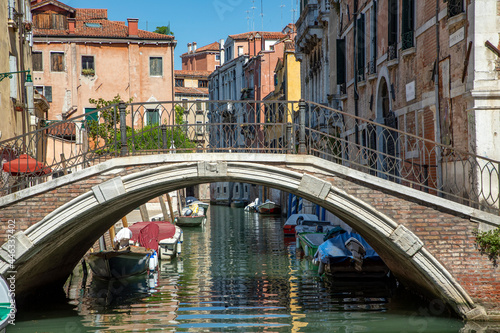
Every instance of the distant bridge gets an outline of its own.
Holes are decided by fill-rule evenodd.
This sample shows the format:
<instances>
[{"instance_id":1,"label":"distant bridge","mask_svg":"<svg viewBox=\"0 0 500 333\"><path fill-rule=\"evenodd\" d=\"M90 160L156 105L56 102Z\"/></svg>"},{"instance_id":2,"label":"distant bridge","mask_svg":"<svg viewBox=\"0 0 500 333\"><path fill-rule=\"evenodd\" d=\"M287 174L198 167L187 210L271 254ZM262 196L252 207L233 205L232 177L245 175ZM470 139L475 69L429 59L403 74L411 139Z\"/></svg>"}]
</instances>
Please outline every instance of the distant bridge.
<instances>
[{"instance_id":1,"label":"distant bridge","mask_svg":"<svg viewBox=\"0 0 500 333\"><path fill-rule=\"evenodd\" d=\"M40 287L63 282L90 246L116 221L138 206L161 194L196 184L223 181L234 181L264 185L298 195L329 210L354 228L374 247L398 278L431 297L442 299L465 319L497 319L500 306L500 276L486 256L481 255L475 247L473 230L499 226L498 202L498 162L455 151L440 158L447 167L438 169L436 157L446 147L315 104L314 103L272 102L209 102L210 122L198 122L196 113L186 112L172 103L118 105L107 114L105 109L95 111L100 118L84 118L52 124L36 132L0 143L4 150L13 154L28 153L46 164L4 178L4 196L0 198L0 215L3 231L3 240L7 241L9 220L16 219L15 258L12 264L7 242L0 249L0 271L4 276L15 269L18 295L27 294ZM373 142L363 145L350 140L348 125L365 123ZM12 170L16 161L12 155L4 170ZM453 164L455 175L445 173ZM407 152L410 144L413 149L410 159ZM237 121L245 116L247 121L242 124ZM148 119L158 122L148 126Z\"/></svg>"}]
</instances>

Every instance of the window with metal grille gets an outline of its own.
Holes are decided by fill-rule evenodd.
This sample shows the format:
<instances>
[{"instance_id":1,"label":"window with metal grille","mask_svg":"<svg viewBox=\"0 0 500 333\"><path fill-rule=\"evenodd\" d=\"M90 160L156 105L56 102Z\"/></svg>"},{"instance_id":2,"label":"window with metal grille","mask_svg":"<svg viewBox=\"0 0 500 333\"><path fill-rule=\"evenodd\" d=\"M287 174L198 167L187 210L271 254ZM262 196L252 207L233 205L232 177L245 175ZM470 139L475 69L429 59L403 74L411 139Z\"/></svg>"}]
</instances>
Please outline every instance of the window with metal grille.
<instances>
[{"instance_id":1,"label":"window with metal grille","mask_svg":"<svg viewBox=\"0 0 500 333\"><path fill-rule=\"evenodd\" d=\"M175 87L184 87L184 79L175 79Z\"/></svg>"},{"instance_id":2,"label":"window with metal grille","mask_svg":"<svg viewBox=\"0 0 500 333\"><path fill-rule=\"evenodd\" d=\"M150 76L161 76L163 75L162 58L163 57L150 57Z\"/></svg>"},{"instance_id":3,"label":"window with metal grille","mask_svg":"<svg viewBox=\"0 0 500 333\"><path fill-rule=\"evenodd\" d=\"M200 88L204 88L208 87L208 81L206 80L198 80L198 87Z\"/></svg>"},{"instance_id":4,"label":"window with metal grille","mask_svg":"<svg viewBox=\"0 0 500 333\"><path fill-rule=\"evenodd\" d=\"M397 38L398 16L398 0L389 0L388 9L388 43L389 49L388 60L392 60L397 58Z\"/></svg>"},{"instance_id":5,"label":"window with metal grille","mask_svg":"<svg viewBox=\"0 0 500 333\"><path fill-rule=\"evenodd\" d=\"M147 109L146 112L146 124L149 125L159 125L160 121L159 111L156 109Z\"/></svg>"},{"instance_id":6,"label":"window with metal grille","mask_svg":"<svg viewBox=\"0 0 500 333\"><path fill-rule=\"evenodd\" d=\"M365 74L365 14L359 14L359 18L357 20L357 45L356 49L357 53L357 69L358 81L364 81L365 77L364 72Z\"/></svg>"},{"instance_id":7,"label":"window with metal grille","mask_svg":"<svg viewBox=\"0 0 500 333\"><path fill-rule=\"evenodd\" d=\"M402 5L403 3L402 12L402 32L401 36L402 40L402 49L404 50L409 48L414 47L414 37L415 15L415 5L414 0L403 0Z\"/></svg>"},{"instance_id":8,"label":"window with metal grille","mask_svg":"<svg viewBox=\"0 0 500 333\"><path fill-rule=\"evenodd\" d=\"M64 72L64 66L65 68L64 59L64 52L51 52L51 71L54 72Z\"/></svg>"},{"instance_id":9,"label":"window with metal grille","mask_svg":"<svg viewBox=\"0 0 500 333\"><path fill-rule=\"evenodd\" d=\"M455 16L464 12L464 1L462 0L448 0L448 16L451 17Z\"/></svg>"}]
</instances>

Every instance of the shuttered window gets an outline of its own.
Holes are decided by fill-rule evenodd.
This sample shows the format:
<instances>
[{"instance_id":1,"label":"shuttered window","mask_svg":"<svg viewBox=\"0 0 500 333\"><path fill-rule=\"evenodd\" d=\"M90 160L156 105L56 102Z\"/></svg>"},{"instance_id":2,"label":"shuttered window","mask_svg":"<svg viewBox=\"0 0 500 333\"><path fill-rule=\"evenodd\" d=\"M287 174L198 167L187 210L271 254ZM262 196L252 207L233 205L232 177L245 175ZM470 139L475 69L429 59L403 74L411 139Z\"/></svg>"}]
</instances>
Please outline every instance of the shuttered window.
<instances>
[{"instance_id":1,"label":"shuttered window","mask_svg":"<svg viewBox=\"0 0 500 333\"><path fill-rule=\"evenodd\" d=\"M336 44L337 42L337 84L344 84L346 81L346 46L345 39L337 39Z\"/></svg>"},{"instance_id":2,"label":"shuttered window","mask_svg":"<svg viewBox=\"0 0 500 333\"><path fill-rule=\"evenodd\" d=\"M160 57L150 57L150 76L161 76L163 75L162 62L162 58Z\"/></svg>"},{"instance_id":3,"label":"shuttered window","mask_svg":"<svg viewBox=\"0 0 500 333\"><path fill-rule=\"evenodd\" d=\"M414 0L403 0L402 17L402 49L406 49L410 48L414 46L414 29L415 23Z\"/></svg>"},{"instance_id":4,"label":"shuttered window","mask_svg":"<svg viewBox=\"0 0 500 333\"><path fill-rule=\"evenodd\" d=\"M64 72L64 52L51 52L51 71L54 72Z\"/></svg>"},{"instance_id":5,"label":"shuttered window","mask_svg":"<svg viewBox=\"0 0 500 333\"><path fill-rule=\"evenodd\" d=\"M33 51L32 55L33 67L33 71L38 71L42 72L43 70L43 53L40 51Z\"/></svg>"},{"instance_id":6,"label":"shuttered window","mask_svg":"<svg viewBox=\"0 0 500 333\"><path fill-rule=\"evenodd\" d=\"M365 79L364 75L365 71L365 14L359 14L359 17L357 21L357 67L358 81L362 81Z\"/></svg>"}]
</instances>

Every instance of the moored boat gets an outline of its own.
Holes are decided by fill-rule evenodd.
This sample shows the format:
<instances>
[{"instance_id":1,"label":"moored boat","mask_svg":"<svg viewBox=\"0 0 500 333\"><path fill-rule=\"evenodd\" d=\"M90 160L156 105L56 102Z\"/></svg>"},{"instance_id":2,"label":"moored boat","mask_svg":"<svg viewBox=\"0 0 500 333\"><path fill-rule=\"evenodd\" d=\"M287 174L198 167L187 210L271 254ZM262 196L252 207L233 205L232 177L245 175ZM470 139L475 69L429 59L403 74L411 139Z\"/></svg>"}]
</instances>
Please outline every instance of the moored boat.
<instances>
[{"instance_id":1,"label":"moored boat","mask_svg":"<svg viewBox=\"0 0 500 333\"><path fill-rule=\"evenodd\" d=\"M274 202L267 200L267 201L257 206L256 209L260 214L271 215L276 215L281 213L281 206L277 204Z\"/></svg>"},{"instance_id":2,"label":"moored boat","mask_svg":"<svg viewBox=\"0 0 500 333\"><path fill-rule=\"evenodd\" d=\"M94 275L99 278L106 279L118 279L145 273L149 270L149 266L150 258L155 254L154 250L148 250L143 247L129 246L119 250L99 251L101 252L88 253L85 257Z\"/></svg>"},{"instance_id":3,"label":"moored boat","mask_svg":"<svg viewBox=\"0 0 500 333\"><path fill-rule=\"evenodd\" d=\"M327 240L319 246L317 252L314 257L314 261L320 265L318 271L321 275L323 272L336 278L382 278L387 276L389 270L378 254L373 249L359 234L349 232L345 232Z\"/></svg>"},{"instance_id":4,"label":"moored boat","mask_svg":"<svg viewBox=\"0 0 500 333\"><path fill-rule=\"evenodd\" d=\"M295 227L296 233L296 248L303 250L306 257L313 258L317 251L319 246L324 243L326 234L332 231L341 233L346 231L337 226L333 225L328 221L310 221L312 220L304 221L299 220L299 224Z\"/></svg>"},{"instance_id":5,"label":"moored boat","mask_svg":"<svg viewBox=\"0 0 500 333\"><path fill-rule=\"evenodd\" d=\"M285 236L295 236L295 229L296 225L300 223L300 221L307 220L314 221L318 221L318 217L316 215L310 214L292 214L287 220L284 225L283 227L283 231Z\"/></svg>"},{"instance_id":6,"label":"moored boat","mask_svg":"<svg viewBox=\"0 0 500 333\"><path fill-rule=\"evenodd\" d=\"M186 205L189 206L195 204L196 204L201 208L203 209L203 213L206 217L207 215L210 204L206 202L200 201L194 197L187 197L186 200Z\"/></svg>"},{"instance_id":7,"label":"moored boat","mask_svg":"<svg viewBox=\"0 0 500 333\"><path fill-rule=\"evenodd\" d=\"M181 228L167 221L148 221L144 222L136 222L128 228L132 231L132 236L131 241L145 247L153 249L157 251L159 260L169 260L181 253L181 245L183 241L183 233Z\"/></svg>"},{"instance_id":8,"label":"moored boat","mask_svg":"<svg viewBox=\"0 0 500 333\"><path fill-rule=\"evenodd\" d=\"M193 203L183 209L181 213L176 219L176 225L186 227L194 227L202 225L206 221L206 216L204 213L204 209L197 204Z\"/></svg>"}]
</instances>

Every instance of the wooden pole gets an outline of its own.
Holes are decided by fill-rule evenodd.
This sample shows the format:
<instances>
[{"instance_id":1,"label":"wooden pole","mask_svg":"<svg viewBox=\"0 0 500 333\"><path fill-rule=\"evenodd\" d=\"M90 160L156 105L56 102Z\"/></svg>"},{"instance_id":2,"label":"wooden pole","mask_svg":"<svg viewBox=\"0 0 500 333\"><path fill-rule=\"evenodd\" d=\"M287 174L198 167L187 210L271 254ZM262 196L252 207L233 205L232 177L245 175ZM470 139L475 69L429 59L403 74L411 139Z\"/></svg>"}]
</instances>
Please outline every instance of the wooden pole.
<instances>
[{"instance_id":1,"label":"wooden pole","mask_svg":"<svg viewBox=\"0 0 500 333\"><path fill-rule=\"evenodd\" d=\"M144 204L140 206L140 211L141 217L143 221L150 221L149 216L147 209L146 204Z\"/></svg>"},{"instance_id":2,"label":"wooden pole","mask_svg":"<svg viewBox=\"0 0 500 333\"><path fill-rule=\"evenodd\" d=\"M122 221L123 227L128 227L128 222L126 216L124 216L123 218L122 216Z\"/></svg>"},{"instance_id":3,"label":"wooden pole","mask_svg":"<svg viewBox=\"0 0 500 333\"><path fill-rule=\"evenodd\" d=\"M163 198L163 196L159 196L159 200L163 216L163 220L167 221L168 215L167 208L165 202Z\"/></svg>"},{"instance_id":4,"label":"wooden pole","mask_svg":"<svg viewBox=\"0 0 500 333\"><path fill-rule=\"evenodd\" d=\"M115 226L113 225L109 230L109 231L111 246L114 250L114 246L115 230Z\"/></svg>"},{"instance_id":5,"label":"wooden pole","mask_svg":"<svg viewBox=\"0 0 500 333\"><path fill-rule=\"evenodd\" d=\"M175 218L173 209L171 197L170 196L168 192L166 195L170 213L171 222L174 223L174 218Z\"/></svg>"}]
</instances>

